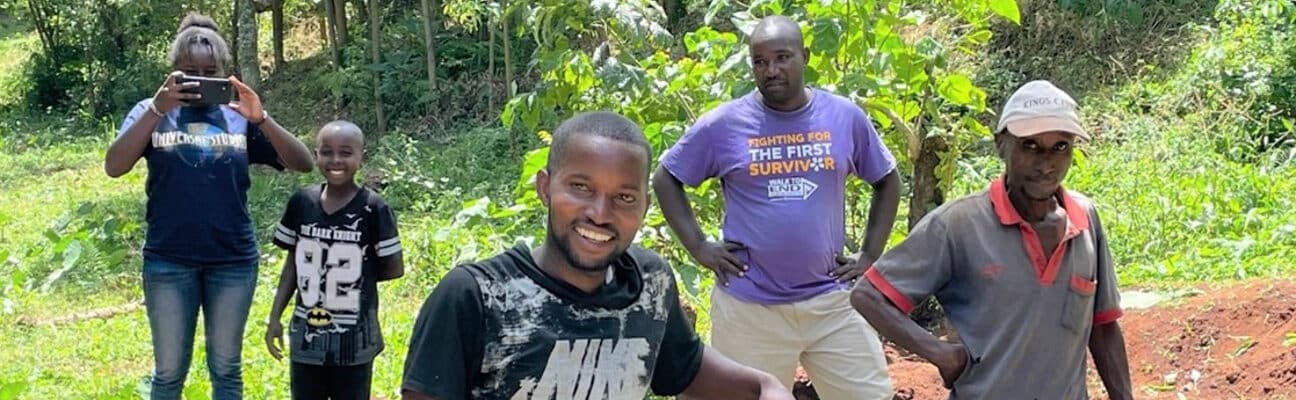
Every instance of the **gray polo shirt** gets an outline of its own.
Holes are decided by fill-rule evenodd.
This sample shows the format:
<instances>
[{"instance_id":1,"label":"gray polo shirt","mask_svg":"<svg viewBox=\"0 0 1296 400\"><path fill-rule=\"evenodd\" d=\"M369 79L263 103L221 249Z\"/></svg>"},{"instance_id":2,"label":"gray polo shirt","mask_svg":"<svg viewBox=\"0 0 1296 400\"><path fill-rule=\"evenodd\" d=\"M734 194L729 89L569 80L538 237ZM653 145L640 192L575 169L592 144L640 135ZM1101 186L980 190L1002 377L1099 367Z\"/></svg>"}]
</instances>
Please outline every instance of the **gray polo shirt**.
<instances>
[{"instance_id":1,"label":"gray polo shirt","mask_svg":"<svg viewBox=\"0 0 1296 400\"><path fill-rule=\"evenodd\" d=\"M1113 322L1121 316L1118 288L1107 243L1096 211L1090 199L1064 190L1060 193L1068 217L1065 237L1051 256L1044 254L1035 230L1021 218L1008 199L1002 180L995 180L988 190L947 203L926 216L901 244L884 254L866 274L867 280L905 314L931 294L936 296L973 359L955 383L949 399L1014 399L1065 400L1088 399L1085 370L1088 341L1093 325Z\"/></svg>"}]
</instances>

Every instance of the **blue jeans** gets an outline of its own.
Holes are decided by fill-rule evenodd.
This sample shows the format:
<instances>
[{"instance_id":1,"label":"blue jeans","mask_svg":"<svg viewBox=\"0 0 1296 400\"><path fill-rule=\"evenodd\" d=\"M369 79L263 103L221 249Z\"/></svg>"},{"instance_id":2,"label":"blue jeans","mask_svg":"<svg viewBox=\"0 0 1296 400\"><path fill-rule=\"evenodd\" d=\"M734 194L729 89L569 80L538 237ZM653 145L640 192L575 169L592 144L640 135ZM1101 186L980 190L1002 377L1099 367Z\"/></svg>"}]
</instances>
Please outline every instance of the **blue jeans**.
<instances>
[{"instance_id":1,"label":"blue jeans","mask_svg":"<svg viewBox=\"0 0 1296 400\"><path fill-rule=\"evenodd\" d=\"M153 259L145 259L143 269L145 303L150 324L155 363L151 384L151 399L175 400L180 398L191 362L198 310L203 309L206 341L206 355L214 400L242 399L241 348L243 335L257 281L257 262L204 266L191 266Z\"/></svg>"}]
</instances>

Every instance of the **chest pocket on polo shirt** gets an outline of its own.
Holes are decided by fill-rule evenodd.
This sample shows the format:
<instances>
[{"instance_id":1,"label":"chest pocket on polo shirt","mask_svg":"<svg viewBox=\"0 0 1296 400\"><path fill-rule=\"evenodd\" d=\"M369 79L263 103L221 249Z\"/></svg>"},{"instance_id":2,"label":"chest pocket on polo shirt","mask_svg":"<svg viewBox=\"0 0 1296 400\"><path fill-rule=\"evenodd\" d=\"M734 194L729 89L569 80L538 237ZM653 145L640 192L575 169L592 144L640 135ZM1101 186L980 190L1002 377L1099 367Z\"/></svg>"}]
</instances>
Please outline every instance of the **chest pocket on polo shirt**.
<instances>
[{"instance_id":1,"label":"chest pocket on polo shirt","mask_svg":"<svg viewBox=\"0 0 1296 400\"><path fill-rule=\"evenodd\" d=\"M1092 322L1097 280L1095 275L1097 258L1093 242L1093 237L1090 232L1085 232L1070 240L1068 252L1070 267L1067 275L1060 277L1065 279L1066 290L1064 296L1061 317L1061 324L1068 329L1078 334Z\"/></svg>"}]
</instances>

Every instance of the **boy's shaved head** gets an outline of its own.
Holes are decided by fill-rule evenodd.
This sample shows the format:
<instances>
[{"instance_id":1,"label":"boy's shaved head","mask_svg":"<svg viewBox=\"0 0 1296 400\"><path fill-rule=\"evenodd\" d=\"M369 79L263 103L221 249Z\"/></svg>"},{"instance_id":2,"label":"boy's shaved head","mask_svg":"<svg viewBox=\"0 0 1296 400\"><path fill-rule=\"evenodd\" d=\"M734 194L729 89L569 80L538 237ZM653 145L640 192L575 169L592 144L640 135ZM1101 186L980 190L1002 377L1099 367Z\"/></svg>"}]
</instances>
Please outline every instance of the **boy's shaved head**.
<instances>
[{"instance_id":1,"label":"boy's shaved head","mask_svg":"<svg viewBox=\"0 0 1296 400\"><path fill-rule=\"evenodd\" d=\"M364 136L363 131L356 125L350 121L342 120L335 120L321 127L317 136L323 136L326 134L332 134L353 135L358 137L363 144Z\"/></svg>"}]
</instances>

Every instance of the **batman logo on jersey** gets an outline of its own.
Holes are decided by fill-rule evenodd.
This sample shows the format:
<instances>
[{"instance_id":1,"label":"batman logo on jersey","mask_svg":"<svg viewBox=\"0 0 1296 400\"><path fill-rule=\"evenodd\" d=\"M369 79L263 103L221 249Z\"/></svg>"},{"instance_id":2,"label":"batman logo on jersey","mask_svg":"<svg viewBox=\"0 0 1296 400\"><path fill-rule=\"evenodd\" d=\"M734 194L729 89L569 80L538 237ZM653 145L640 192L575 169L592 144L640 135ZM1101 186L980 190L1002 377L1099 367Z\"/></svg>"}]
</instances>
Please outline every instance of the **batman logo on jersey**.
<instances>
[{"instance_id":1,"label":"batman logo on jersey","mask_svg":"<svg viewBox=\"0 0 1296 400\"><path fill-rule=\"evenodd\" d=\"M308 310L306 314L306 320L309 325L316 328L327 326L332 323L332 315L327 309L316 307Z\"/></svg>"}]
</instances>

